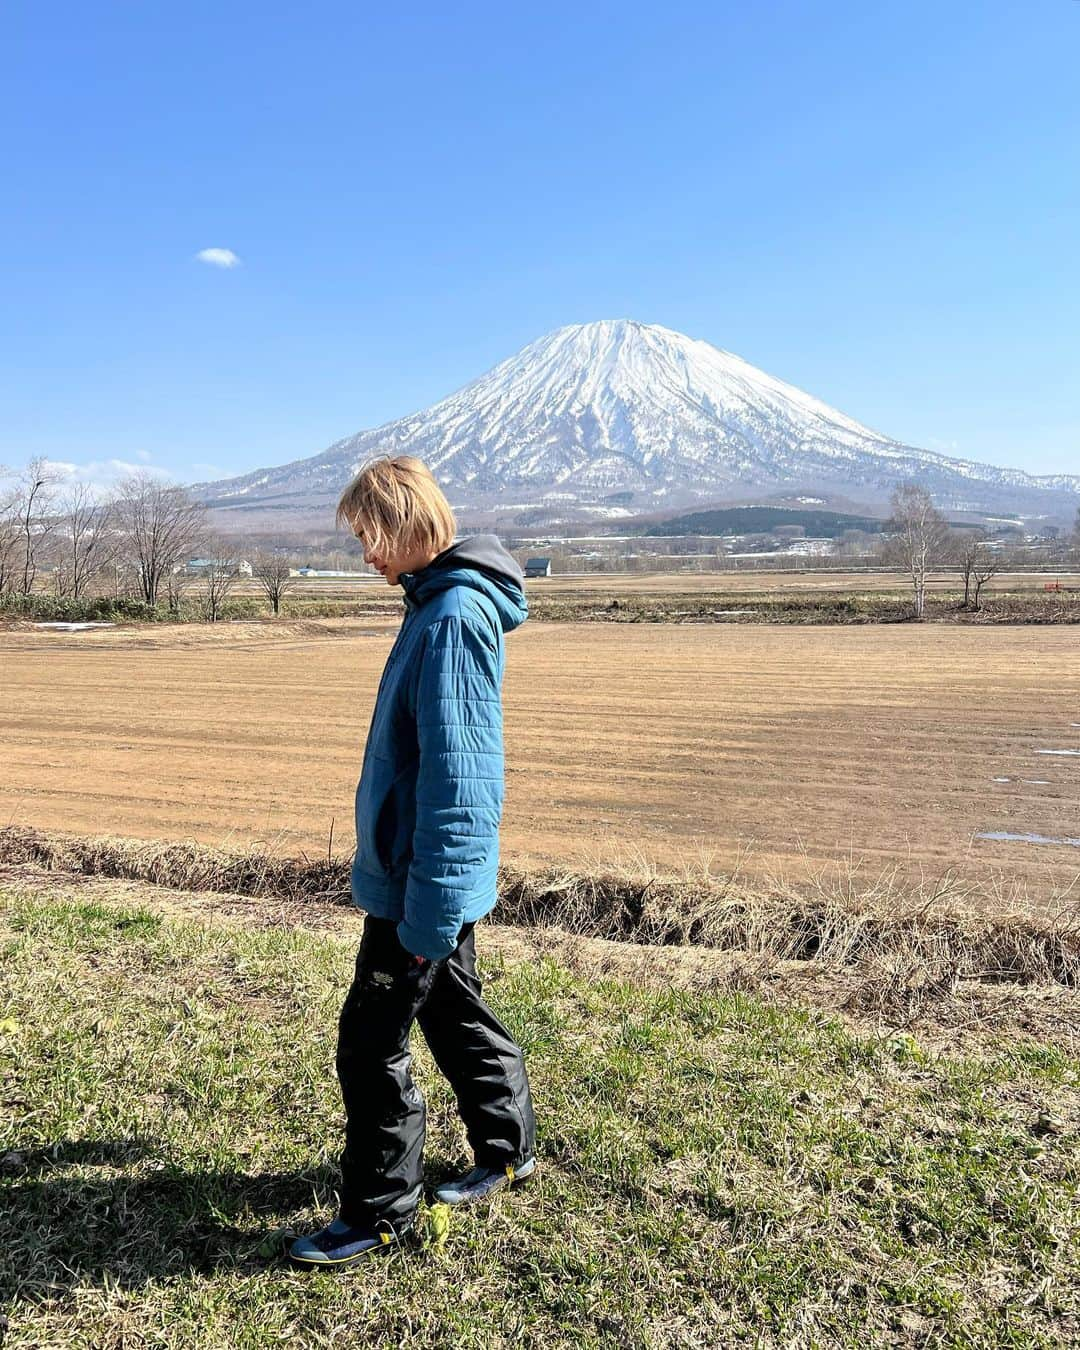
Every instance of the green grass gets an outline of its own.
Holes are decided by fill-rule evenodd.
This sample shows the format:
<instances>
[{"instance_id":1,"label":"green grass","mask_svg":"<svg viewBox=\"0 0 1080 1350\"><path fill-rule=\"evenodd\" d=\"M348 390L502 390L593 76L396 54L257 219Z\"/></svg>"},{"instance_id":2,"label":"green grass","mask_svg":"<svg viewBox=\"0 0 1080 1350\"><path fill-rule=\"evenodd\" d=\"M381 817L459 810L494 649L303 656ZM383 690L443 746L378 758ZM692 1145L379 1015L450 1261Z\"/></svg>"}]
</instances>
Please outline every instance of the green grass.
<instances>
[{"instance_id":1,"label":"green grass","mask_svg":"<svg viewBox=\"0 0 1080 1350\"><path fill-rule=\"evenodd\" d=\"M749 997L648 991L614 982L586 983L552 963L486 968L487 996L524 1045L536 1100L542 1176L527 1188L500 1196L486 1213L454 1214L444 1242L398 1251L346 1276L306 1276L282 1264L285 1230L305 1231L331 1214L342 1119L332 1065L336 1022L354 954L338 940L303 933L210 928L109 905L61 902L11 890L0 893L0 1305L8 1320L3 1348L32 1347L429 1345L434 1346L1067 1345L1080 1333L1078 1216L1080 1064L1060 1048L1007 1041L985 1059L936 1058L907 1035L855 1035L821 1013L770 1007ZM416 1036L417 1076L429 1103L428 1176L433 1183L469 1163L449 1091Z\"/></svg>"}]
</instances>

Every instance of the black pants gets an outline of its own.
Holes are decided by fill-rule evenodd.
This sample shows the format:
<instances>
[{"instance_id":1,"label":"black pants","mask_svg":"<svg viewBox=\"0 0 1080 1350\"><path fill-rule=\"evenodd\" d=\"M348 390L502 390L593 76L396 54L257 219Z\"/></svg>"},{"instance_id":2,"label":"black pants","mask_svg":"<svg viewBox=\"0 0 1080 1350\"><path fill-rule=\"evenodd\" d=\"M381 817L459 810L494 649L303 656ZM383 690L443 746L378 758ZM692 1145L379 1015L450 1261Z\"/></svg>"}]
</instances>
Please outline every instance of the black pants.
<instances>
[{"instance_id":1,"label":"black pants","mask_svg":"<svg viewBox=\"0 0 1080 1350\"><path fill-rule=\"evenodd\" d=\"M417 1019L438 1067L451 1083L477 1165L496 1168L520 1164L534 1153L535 1119L522 1053L505 1027L484 1003L477 973L472 922L461 928L456 949L448 958L419 965L399 942L394 921L367 915L353 981L340 1016L336 1065L346 1111L346 1145L342 1156L341 1218L348 1223L364 1227L386 1220L401 1229L411 1224L423 1193L422 1158L426 1119L425 1103L412 1078L408 1035Z\"/></svg>"}]
</instances>

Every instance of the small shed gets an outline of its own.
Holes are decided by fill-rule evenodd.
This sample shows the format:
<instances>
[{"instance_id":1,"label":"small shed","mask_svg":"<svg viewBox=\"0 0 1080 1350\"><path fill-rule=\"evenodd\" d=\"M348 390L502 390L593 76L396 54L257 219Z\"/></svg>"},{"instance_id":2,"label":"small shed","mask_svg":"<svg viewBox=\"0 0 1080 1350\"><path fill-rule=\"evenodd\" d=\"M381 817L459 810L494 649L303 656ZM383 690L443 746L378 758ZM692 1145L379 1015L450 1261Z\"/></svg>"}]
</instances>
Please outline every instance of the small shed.
<instances>
[{"instance_id":1,"label":"small shed","mask_svg":"<svg viewBox=\"0 0 1080 1350\"><path fill-rule=\"evenodd\" d=\"M524 570L525 578L551 576L551 557L533 557L526 560Z\"/></svg>"}]
</instances>

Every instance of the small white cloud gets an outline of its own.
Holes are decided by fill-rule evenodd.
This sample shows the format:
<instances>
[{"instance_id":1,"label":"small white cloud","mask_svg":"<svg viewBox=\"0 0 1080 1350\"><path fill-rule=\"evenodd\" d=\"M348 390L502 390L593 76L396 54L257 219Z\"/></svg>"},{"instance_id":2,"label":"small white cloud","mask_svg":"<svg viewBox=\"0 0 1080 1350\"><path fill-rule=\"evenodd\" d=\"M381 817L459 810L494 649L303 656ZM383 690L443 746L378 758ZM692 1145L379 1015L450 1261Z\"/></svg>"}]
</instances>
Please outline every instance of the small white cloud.
<instances>
[{"instance_id":1,"label":"small white cloud","mask_svg":"<svg viewBox=\"0 0 1080 1350\"><path fill-rule=\"evenodd\" d=\"M230 269L239 265L241 260L231 249L217 247L201 249L195 256L198 261L219 268Z\"/></svg>"},{"instance_id":2,"label":"small white cloud","mask_svg":"<svg viewBox=\"0 0 1080 1350\"><path fill-rule=\"evenodd\" d=\"M89 461L81 463L53 460L46 461L60 488L76 483L86 484L98 493L106 493L125 478L137 473L147 473L164 483L176 482L175 475L162 468L147 465L143 456L145 452L138 452L140 463L116 458Z\"/></svg>"},{"instance_id":3,"label":"small white cloud","mask_svg":"<svg viewBox=\"0 0 1080 1350\"><path fill-rule=\"evenodd\" d=\"M155 466L147 467L145 461L140 458L141 462L135 463L118 459L108 459L100 465L82 466L92 468L96 474L103 469L108 472L116 475L123 476L139 473L145 473L165 481L172 481L174 476L169 470Z\"/></svg>"}]
</instances>

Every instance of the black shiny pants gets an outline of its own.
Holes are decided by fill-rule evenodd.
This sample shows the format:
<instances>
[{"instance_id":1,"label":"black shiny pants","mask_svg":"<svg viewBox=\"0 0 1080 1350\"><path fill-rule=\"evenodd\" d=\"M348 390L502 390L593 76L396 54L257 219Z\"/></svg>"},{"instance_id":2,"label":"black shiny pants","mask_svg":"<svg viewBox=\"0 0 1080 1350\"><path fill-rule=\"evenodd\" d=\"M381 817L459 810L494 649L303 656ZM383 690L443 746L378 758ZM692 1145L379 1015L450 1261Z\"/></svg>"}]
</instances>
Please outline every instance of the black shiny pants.
<instances>
[{"instance_id":1,"label":"black shiny pants","mask_svg":"<svg viewBox=\"0 0 1080 1350\"><path fill-rule=\"evenodd\" d=\"M438 1067L451 1084L477 1165L496 1168L520 1164L534 1153L535 1117L522 1053L509 1032L483 1001L476 963L472 922L461 928L456 949L448 958L419 965L399 942L394 921L366 915L353 983L341 1011L336 1065L346 1110L346 1143L342 1156L341 1219L359 1227L387 1221L402 1229L411 1224L423 1193L422 1159L426 1119L425 1103L412 1078L409 1039L413 1021L418 1021Z\"/></svg>"}]
</instances>

